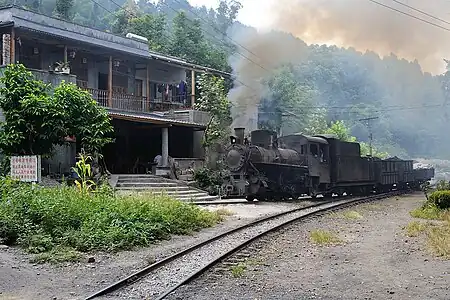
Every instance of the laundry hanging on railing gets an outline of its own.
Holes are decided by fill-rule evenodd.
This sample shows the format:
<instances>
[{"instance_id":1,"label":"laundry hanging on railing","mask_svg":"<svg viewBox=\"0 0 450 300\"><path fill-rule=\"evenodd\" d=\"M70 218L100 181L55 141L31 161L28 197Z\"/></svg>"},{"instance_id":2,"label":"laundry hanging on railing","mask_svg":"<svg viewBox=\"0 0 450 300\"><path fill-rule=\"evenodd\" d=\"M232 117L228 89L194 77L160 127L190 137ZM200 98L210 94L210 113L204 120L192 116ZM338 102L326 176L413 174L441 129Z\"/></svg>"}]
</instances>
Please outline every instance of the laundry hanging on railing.
<instances>
[{"instance_id":1,"label":"laundry hanging on railing","mask_svg":"<svg viewBox=\"0 0 450 300\"><path fill-rule=\"evenodd\" d=\"M182 80L178 85L177 88L177 97L181 103L186 104L187 96L187 84L186 82Z\"/></svg>"}]
</instances>

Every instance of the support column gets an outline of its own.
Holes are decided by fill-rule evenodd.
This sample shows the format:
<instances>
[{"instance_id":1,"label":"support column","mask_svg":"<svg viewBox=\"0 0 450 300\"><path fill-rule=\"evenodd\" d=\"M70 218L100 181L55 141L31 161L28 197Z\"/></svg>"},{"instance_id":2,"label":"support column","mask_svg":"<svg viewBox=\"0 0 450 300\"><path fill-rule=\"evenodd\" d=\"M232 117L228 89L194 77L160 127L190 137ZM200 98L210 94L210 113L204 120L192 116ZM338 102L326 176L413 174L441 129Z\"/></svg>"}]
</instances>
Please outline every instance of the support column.
<instances>
[{"instance_id":1,"label":"support column","mask_svg":"<svg viewBox=\"0 0 450 300\"><path fill-rule=\"evenodd\" d=\"M194 108L195 100L196 85L195 78L195 71L193 70L191 70L191 108Z\"/></svg>"},{"instance_id":2,"label":"support column","mask_svg":"<svg viewBox=\"0 0 450 300\"><path fill-rule=\"evenodd\" d=\"M10 43L10 63L13 64L15 63L15 31L14 27L11 28Z\"/></svg>"},{"instance_id":3,"label":"support column","mask_svg":"<svg viewBox=\"0 0 450 300\"><path fill-rule=\"evenodd\" d=\"M150 68L149 64L147 64L146 69L146 100L147 98L146 105L146 110L149 111L150 111L151 107L150 101L151 101L150 81Z\"/></svg>"},{"instance_id":4,"label":"support column","mask_svg":"<svg viewBox=\"0 0 450 300\"><path fill-rule=\"evenodd\" d=\"M66 44L64 47L64 52L63 61L66 65L68 61L68 48Z\"/></svg>"},{"instance_id":5,"label":"support column","mask_svg":"<svg viewBox=\"0 0 450 300\"><path fill-rule=\"evenodd\" d=\"M168 167L168 162L169 150L168 143L169 145L168 134L168 127L164 127L163 129L162 127L162 167Z\"/></svg>"},{"instance_id":6,"label":"support column","mask_svg":"<svg viewBox=\"0 0 450 300\"><path fill-rule=\"evenodd\" d=\"M108 81L108 107L112 107L112 93L113 79L112 75L113 77L112 71L113 73L113 60L111 55L109 58L109 64Z\"/></svg>"}]
</instances>

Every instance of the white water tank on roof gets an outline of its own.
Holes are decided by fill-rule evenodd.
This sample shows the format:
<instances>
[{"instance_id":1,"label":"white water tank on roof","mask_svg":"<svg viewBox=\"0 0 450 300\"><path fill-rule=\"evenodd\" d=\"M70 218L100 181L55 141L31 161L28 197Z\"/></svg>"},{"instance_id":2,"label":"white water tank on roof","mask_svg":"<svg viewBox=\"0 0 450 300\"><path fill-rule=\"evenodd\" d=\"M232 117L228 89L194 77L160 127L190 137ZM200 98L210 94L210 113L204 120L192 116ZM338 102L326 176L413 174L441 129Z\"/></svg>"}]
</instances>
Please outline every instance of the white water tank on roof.
<instances>
[{"instance_id":1,"label":"white water tank on roof","mask_svg":"<svg viewBox=\"0 0 450 300\"><path fill-rule=\"evenodd\" d=\"M142 36L131 33L127 33L126 36L126 38L128 38L141 42L148 43L148 39Z\"/></svg>"}]
</instances>

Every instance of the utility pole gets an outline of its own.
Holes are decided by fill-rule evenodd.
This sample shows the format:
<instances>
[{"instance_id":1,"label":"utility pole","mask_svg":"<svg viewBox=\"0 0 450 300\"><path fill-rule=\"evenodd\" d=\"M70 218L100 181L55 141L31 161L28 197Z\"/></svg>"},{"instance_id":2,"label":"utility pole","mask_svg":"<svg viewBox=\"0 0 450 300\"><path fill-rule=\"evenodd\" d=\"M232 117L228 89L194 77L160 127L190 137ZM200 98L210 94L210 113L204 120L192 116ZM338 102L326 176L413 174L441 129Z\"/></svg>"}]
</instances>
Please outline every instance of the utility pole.
<instances>
[{"instance_id":1,"label":"utility pole","mask_svg":"<svg viewBox=\"0 0 450 300\"><path fill-rule=\"evenodd\" d=\"M372 157L372 143L373 137L372 130L371 121L380 118L378 117L368 117L370 118L364 118L359 120L360 122L365 121L367 122L367 126L369 131L369 141L370 157Z\"/></svg>"}]
</instances>

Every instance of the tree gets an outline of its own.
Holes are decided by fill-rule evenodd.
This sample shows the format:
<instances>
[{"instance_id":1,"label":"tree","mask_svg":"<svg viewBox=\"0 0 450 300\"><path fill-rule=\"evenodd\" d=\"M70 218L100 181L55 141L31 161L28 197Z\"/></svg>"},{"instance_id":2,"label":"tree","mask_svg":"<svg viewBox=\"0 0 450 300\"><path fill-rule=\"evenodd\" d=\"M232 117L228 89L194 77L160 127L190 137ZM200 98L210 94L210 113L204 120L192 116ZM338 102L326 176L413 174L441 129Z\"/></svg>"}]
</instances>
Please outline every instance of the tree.
<instances>
[{"instance_id":1,"label":"tree","mask_svg":"<svg viewBox=\"0 0 450 300\"><path fill-rule=\"evenodd\" d=\"M3 86L0 90L0 107L4 113L5 121L1 124L0 137L0 148L6 156L15 155L38 155L49 156L55 144L61 144L65 131L65 117L62 103L49 96L49 85L35 79L33 75L22 64L13 64L7 66L0 80Z\"/></svg>"},{"instance_id":2,"label":"tree","mask_svg":"<svg viewBox=\"0 0 450 300\"><path fill-rule=\"evenodd\" d=\"M84 148L92 154L98 154L103 146L113 140L106 135L114 131L107 112L97 104L87 92L81 90L73 84L61 83L54 91L53 95L50 95L50 86L38 80L21 64L13 64L7 66L0 80L3 86L0 90L0 106L6 120L1 124L0 137L0 149L7 155L41 155L45 157L51 156L54 145L64 145L64 138L68 136L76 136Z\"/></svg>"},{"instance_id":3,"label":"tree","mask_svg":"<svg viewBox=\"0 0 450 300\"><path fill-rule=\"evenodd\" d=\"M329 128L325 133L332 134L336 135L338 139L347 142L357 142L360 144L361 154L362 157L366 156L370 154L370 149L369 145L363 142L358 142L357 139L354 137L350 135L350 131L343 121L335 121ZM379 151L373 147L372 152L373 157L384 158L388 157L388 153Z\"/></svg>"},{"instance_id":4,"label":"tree","mask_svg":"<svg viewBox=\"0 0 450 300\"><path fill-rule=\"evenodd\" d=\"M105 145L114 141L109 135L114 131L110 119L106 110L98 105L88 92L80 89L75 85L62 82L54 91L53 97L58 103L62 104L65 114L65 136L75 136L80 143L81 147L88 153L95 155L99 154Z\"/></svg>"},{"instance_id":5,"label":"tree","mask_svg":"<svg viewBox=\"0 0 450 300\"><path fill-rule=\"evenodd\" d=\"M56 16L62 19L66 20L70 20L71 16L71 12L74 2L73 0L56 0L55 13Z\"/></svg>"},{"instance_id":6,"label":"tree","mask_svg":"<svg viewBox=\"0 0 450 300\"><path fill-rule=\"evenodd\" d=\"M218 30L223 34L222 38L226 38L227 30L232 26L236 19L239 12L243 5L239 1L231 0L221 0L217 9L217 22L216 20Z\"/></svg>"},{"instance_id":7,"label":"tree","mask_svg":"<svg viewBox=\"0 0 450 300\"><path fill-rule=\"evenodd\" d=\"M279 132L281 130L283 134L289 134L304 131L308 126L311 103L313 92L309 87L299 82L298 78L295 74L292 65L286 65L276 70L272 76L268 79L264 80L264 84L267 88L267 92L260 111L268 117L265 120L265 126L269 124L269 129Z\"/></svg>"},{"instance_id":8,"label":"tree","mask_svg":"<svg viewBox=\"0 0 450 300\"><path fill-rule=\"evenodd\" d=\"M212 116L205 131L203 142L204 146L208 147L215 143L223 141L227 136L229 127L232 121L230 110L231 104L228 100L225 91L223 78L205 74L201 74L198 78L198 86L200 94L194 105L196 109L208 112Z\"/></svg>"},{"instance_id":9,"label":"tree","mask_svg":"<svg viewBox=\"0 0 450 300\"><path fill-rule=\"evenodd\" d=\"M132 18L129 22L127 31L136 34L143 36L147 38L150 50L156 51L162 53L167 53L168 37L167 28L166 30L167 24L165 15L159 14L157 15L147 14L140 17Z\"/></svg>"},{"instance_id":10,"label":"tree","mask_svg":"<svg viewBox=\"0 0 450 300\"><path fill-rule=\"evenodd\" d=\"M113 33L117 34L126 35L129 24L129 21L139 16L139 10L134 0L127 0L125 4L118 10L112 14L107 16L106 18L108 22Z\"/></svg>"}]
</instances>

